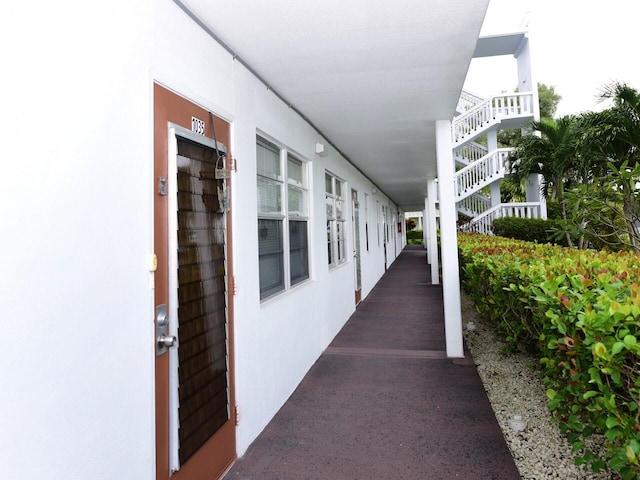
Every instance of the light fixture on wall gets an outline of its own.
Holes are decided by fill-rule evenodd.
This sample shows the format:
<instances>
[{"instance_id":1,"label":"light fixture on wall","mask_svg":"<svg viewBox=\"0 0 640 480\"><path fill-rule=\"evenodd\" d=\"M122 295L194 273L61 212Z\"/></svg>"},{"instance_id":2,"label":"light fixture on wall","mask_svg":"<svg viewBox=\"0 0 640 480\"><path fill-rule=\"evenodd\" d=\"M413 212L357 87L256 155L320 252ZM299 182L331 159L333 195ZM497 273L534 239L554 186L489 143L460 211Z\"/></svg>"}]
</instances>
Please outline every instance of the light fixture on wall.
<instances>
[{"instance_id":1,"label":"light fixture on wall","mask_svg":"<svg viewBox=\"0 0 640 480\"><path fill-rule=\"evenodd\" d=\"M377 192L377 191L376 187L372 187L371 192L373 193L371 194L376 194Z\"/></svg>"},{"instance_id":2,"label":"light fixture on wall","mask_svg":"<svg viewBox=\"0 0 640 480\"><path fill-rule=\"evenodd\" d=\"M320 143L316 143L315 148L315 153L318 155L322 157L326 157L328 155L328 151L324 144Z\"/></svg>"}]
</instances>

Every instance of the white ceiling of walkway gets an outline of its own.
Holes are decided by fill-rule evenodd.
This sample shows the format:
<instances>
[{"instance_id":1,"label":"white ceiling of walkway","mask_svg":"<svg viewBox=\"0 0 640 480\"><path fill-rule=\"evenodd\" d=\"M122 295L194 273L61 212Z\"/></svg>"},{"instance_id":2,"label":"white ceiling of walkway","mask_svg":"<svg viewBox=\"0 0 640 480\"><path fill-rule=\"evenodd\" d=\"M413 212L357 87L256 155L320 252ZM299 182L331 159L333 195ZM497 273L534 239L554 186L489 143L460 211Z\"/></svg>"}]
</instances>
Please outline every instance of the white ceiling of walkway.
<instances>
[{"instance_id":1,"label":"white ceiling of walkway","mask_svg":"<svg viewBox=\"0 0 640 480\"><path fill-rule=\"evenodd\" d=\"M342 152L400 206L408 210L423 208L427 177L436 174L435 139L435 121L452 118L474 50L489 0L399 0L392 3L387 0L272 0L268 1L234 0L215 2L208 0L181 0L192 12L276 91L315 125Z\"/></svg>"}]
</instances>

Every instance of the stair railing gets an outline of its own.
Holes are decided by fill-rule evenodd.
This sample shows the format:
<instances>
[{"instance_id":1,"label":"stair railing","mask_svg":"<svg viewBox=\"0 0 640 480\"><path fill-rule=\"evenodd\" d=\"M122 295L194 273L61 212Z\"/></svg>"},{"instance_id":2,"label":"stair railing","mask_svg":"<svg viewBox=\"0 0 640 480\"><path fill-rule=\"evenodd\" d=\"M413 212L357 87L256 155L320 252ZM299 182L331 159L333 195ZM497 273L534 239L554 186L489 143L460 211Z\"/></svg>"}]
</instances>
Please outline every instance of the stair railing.
<instances>
[{"instance_id":1,"label":"stair railing","mask_svg":"<svg viewBox=\"0 0 640 480\"><path fill-rule=\"evenodd\" d=\"M465 112L486 101L486 99L480 96L465 90L464 89L461 93L456 110L461 113Z\"/></svg>"},{"instance_id":2,"label":"stair railing","mask_svg":"<svg viewBox=\"0 0 640 480\"><path fill-rule=\"evenodd\" d=\"M452 124L452 141L455 146L473 139L484 131L485 129L498 123L506 118L513 118L533 115L533 94L528 92L495 96L476 106L469 110L465 113L454 118Z\"/></svg>"},{"instance_id":3,"label":"stair railing","mask_svg":"<svg viewBox=\"0 0 640 480\"><path fill-rule=\"evenodd\" d=\"M457 148L454 153L455 157L457 161L466 165L477 161L483 157L488 154L488 148L483 145L475 142L469 142Z\"/></svg>"},{"instance_id":4,"label":"stair railing","mask_svg":"<svg viewBox=\"0 0 640 480\"><path fill-rule=\"evenodd\" d=\"M479 193L475 193L460 200L457 204L458 210L468 216L475 217L482 214L491 208L491 202L490 198Z\"/></svg>"},{"instance_id":5,"label":"stair railing","mask_svg":"<svg viewBox=\"0 0 640 480\"><path fill-rule=\"evenodd\" d=\"M456 200L459 201L468 196L476 192L485 186L503 177L505 173L505 169L511 149L498 149L491 152L480 159L457 171L454 175Z\"/></svg>"},{"instance_id":6,"label":"stair railing","mask_svg":"<svg viewBox=\"0 0 640 480\"><path fill-rule=\"evenodd\" d=\"M482 214L472 219L468 222L459 228L464 231L473 232L489 235L493 234L492 226L493 222L496 218L510 217L531 218L541 218L541 206L539 202L529 202L525 203L508 203L498 205L486 211Z\"/></svg>"}]
</instances>

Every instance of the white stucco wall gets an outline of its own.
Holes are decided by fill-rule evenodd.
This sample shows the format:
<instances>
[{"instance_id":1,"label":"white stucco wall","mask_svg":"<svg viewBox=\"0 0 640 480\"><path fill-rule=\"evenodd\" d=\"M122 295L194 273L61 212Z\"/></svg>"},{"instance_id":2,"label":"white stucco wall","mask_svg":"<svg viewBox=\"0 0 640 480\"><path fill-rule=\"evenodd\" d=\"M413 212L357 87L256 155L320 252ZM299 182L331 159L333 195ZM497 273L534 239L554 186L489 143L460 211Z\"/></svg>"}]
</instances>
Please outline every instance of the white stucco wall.
<instances>
[{"instance_id":1,"label":"white stucco wall","mask_svg":"<svg viewBox=\"0 0 640 480\"><path fill-rule=\"evenodd\" d=\"M152 31L152 0L96 2L62 0L55 2L4 2L0 8L0 42L3 46L0 73L0 132L1 137L0 212L0 300L4 340L0 353L0 476L6 480L154 478L153 346L151 274L148 269L148 255L152 252L151 205L152 127L150 63Z\"/></svg>"},{"instance_id":2,"label":"white stucco wall","mask_svg":"<svg viewBox=\"0 0 640 480\"><path fill-rule=\"evenodd\" d=\"M375 237L375 198L389 205L389 199L379 192L372 194L373 184L331 148L327 157L316 156L314 148L317 141L329 147L328 142L197 26L172 1L164 0L157 5L156 48L154 52L154 76L161 83L231 121L232 125L232 150L239 165L234 180L234 244L237 293L235 304L235 361L236 397L241 419L237 432L238 454L242 454L294 390L304 375L337 333L354 310L354 265L351 256L353 240L349 221L346 227L348 262L330 271L327 264L324 176L325 169L347 181L348 196L352 187L358 190L361 203L366 192L370 197L370 250L366 251L364 220L361 220L362 280L363 296L367 295L384 271L383 251ZM311 162L312 181L311 192L310 280L262 303L259 299L257 229L257 202L255 144L258 131ZM388 254L390 264L394 250L391 245ZM401 238L395 250L400 251Z\"/></svg>"},{"instance_id":3,"label":"white stucco wall","mask_svg":"<svg viewBox=\"0 0 640 480\"><path fill-rule=\"evenodd\" d=\"M210 38L170 0L91 2L64 0L57 2L13 2L0 13L0 41L21 48L5 48L0 76L0 130L3 140L0 215L2 221L0 303L4 307L6 340L0 352L2 387L0 391L0 461L5 479L155 479L153 281L148 259L153 251L153 115L152 88L154 80L232 122L232 149L239 165L234 180L234 243L237 286L236 311L236 391L241 419L238 429L238 454L242 453L270 420L354 310L354 269L350 220L346 229L348 262L329 272L326 254L324 171L329 170L360 192L362 292L366 297L384 271L383 243L377 240L382 204L398 210L381 191L330 148L327 158L314 155L315 142L329 143ZM257 233L255 138L259 130L312 162L311 280L262 304L259 299ZM404 243L401 235L393 235L387 249L388 265ZM369 246L366 250L364 194L368 194Z\"/></svg>"}]
</instances>

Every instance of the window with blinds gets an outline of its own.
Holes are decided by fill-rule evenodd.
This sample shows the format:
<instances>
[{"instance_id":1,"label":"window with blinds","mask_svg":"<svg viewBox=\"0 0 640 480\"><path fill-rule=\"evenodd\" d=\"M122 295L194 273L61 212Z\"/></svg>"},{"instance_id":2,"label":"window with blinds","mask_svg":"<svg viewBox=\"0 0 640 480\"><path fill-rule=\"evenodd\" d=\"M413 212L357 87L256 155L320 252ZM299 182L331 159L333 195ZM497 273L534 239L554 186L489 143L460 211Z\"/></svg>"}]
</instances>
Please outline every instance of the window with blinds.
<instances>
[{"instance_id":1,"label":"window with blinds","mask_svg":"<svg viewBox=\"0 0 640 480\"><path fill-rule=\"evenodd\" d=\"M306 164L289 154L287 155L288 203L289 237L289 256L290 284L294 285L309 278L308 249L308 186L306 170Z\"/></svg>"},{"instance_id":2,"label":"window with blinds","mask_svg":"<svg viewBox=\"0 0 640 480\"><path fill-rule=\"evenodd\" d=\"M326 171L325 181L326 215L328 262L329 266L336 266L346 261L345 232L345 204L344 197L345 185L343 181Z\"/></svg>"},{"instance_id":3,"label":"window with blinds","mask_svg":"<svg viewBox=\"0 0 640 480\"><path fill-rule=\"evenodd\" d=\"M257 138L258 227L260 298L265 299L309 278L308 220L309 222L307 163L297 158L283 149L261 138Z\"/></svg>"}]
</instances>

